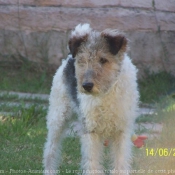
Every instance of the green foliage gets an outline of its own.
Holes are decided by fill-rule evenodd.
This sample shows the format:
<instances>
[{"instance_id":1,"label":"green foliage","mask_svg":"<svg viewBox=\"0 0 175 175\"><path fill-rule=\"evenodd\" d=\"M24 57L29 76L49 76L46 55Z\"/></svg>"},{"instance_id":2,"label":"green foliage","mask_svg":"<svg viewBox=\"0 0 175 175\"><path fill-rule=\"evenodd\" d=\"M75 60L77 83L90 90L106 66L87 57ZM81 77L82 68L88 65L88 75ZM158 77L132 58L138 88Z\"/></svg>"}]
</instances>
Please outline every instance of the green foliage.
<instances>
[{"instance_id":1,"label":"green foliage","mask_svg":"<svg viewBox=\"0 0 175 175\"><path fill-rule=\"evenodd\" d=\"M27 109L22 106L21 105L13 116L0 116L0 153L1 157L0 162L0 169L6 172L4 174L14 174L11 170L27 170L31 169L36 170L42 170L42 161L43 147L46 135L46 131L45 120L46 110L36 106L32 106ZM26 174L24 173L15 173L18 174Z\"/></svg>"},{"instance_id":2,"label":"green foliage","mask_svg":"<svg viewBox=\"0 0 175 175\"><path fill-rule=\"evenodd\" d=\"M0 170L3 170L7 174L12 174L19 170L24 171L23 173L16 173L17 174L27 174L25 171L34 171L36 170L43 171L42 162L44 144L47 132L45 122L46 110L41 107L38 107L34 105L28 108L26 108L22 105L16 109L16 113L12 116L4 116L6 117L0 116L0 153L1 157L0 162ZM62 153L62 163L60 167L61 174L67 174L67 170L79 170L79 165L81 156L80 155L80 143L78 137L70 137L63 139L62 148L63 148ZM35 174L40 174L39 172Z\"/></svg>"},{"instance_id":3,"label":"green foliage","mask_svg":"<svg viewBox=\"0 0 175 175\"><path fill-rule=\"evenodd\" d=\"M151 122L152 123L153 122L157 122L158 120L156 116L154 115L141 115L143 116L139 116L136 120L136 123L140 123Z\"/></svg>"},{"instance_id":4,"label":"green foliage","mask_svg":"<svg viewBox=\"0 0 175 175\"><path fill-rule=\"evenodd\" d=\"M151 103L160 101L160 99L164 96L171 96L175 90L175 77L165 72L160 72L160 73L148 75L143 79L139 81L140 101L148 103L152 102Z\"/></svg>"},{"instance_id":5,"label":"green foliage","mask_svg":"<svg viewBox=\"0 0 175 175\"><path fill-rule=\"evenodd\" d=\"M14 68L8 65L9 66L2 67L0 65L0 79L1 81L0 86L0 90L13 91L27 92L38 93L49 93L50 91L51 84L53 75L54 74L50 72L45 70L39 70L39 69L34 67L34 65L29 65L31 64L30 61L27 65L27 63L20 66L16 68Z\"/></svg>"},{"instance_id":6,"label":"green foliage","mask_svg":"<svg viewBox=\"0 0 175 175\"><path fill-rule=\"evenodd\" d=\"M36 125L42 118L46 116L46 110L45 110L41 107L34 106L36 105L31 106L27 109L22 105L17 107L16 108L16 112L12 115L14 116L9 116L1 117L0 128L0 136L5 138L13 135L19 137L23 135L26 135L32 126L32 125Z\"/></svg>"},{"instance_id":7,"label":"green foliage","mask_svg":"<svg viewBox=\"0 0 175 175\"><path fill-rule=\"evenodd\" d=\"M9 169L20 170L43 170L42 164L43 148L47 132L45 123L46 109L40 105L48 103L40 99L20 99L15 95L0 95L0 101L5 103L0 105L0 111L12 112L11 116L6 116L0 115L0 153L1 157L0 162L0 170L4 170L6 174L12 174ZM148 75L138 83L142 102L153 103L157 110L156 115L148 116L143 116L137 119L136 123L149 122L164 122L166 127L162 136L156 143L152 141L147 142L147 146L152 147L173 147L174 143L172 137L175 137L174 128L175 104L173 99L175 92L175 78L164 72L156 74ZM46 93L50 92L51 83L53 75L45 70L41 71L37 71L33 69L33 65L28 62L19 68L10 68L0 67L0 90L19 91L25 92ZM79 170L80 166L79 166L81 157L80 152L80 143L78 137L68 137L63 139L62 162L60 169L62 175L68 174L67 170ZM156 166L162 168L155 162L160 160L159 159L155 159L145 156L145 150L141 149L134 149L135 154L134 158L133 169L145 169L152 165L150 162L154 162ZM109 151L107 147L105 150L105 160L104 162L105 168L108 168L109 160ZM10 102L20 102L20 105L16 106L11 106L7 103ZM170 167L168 169L173 168L174 162L174 158L172 162L169 163ZM26 103L30 102L34 104L26 107ZM140 133L145 132L146 129L141 128ZM15 173L18 174L29 174L27 173ZM165 165L160 163L162 167Z\"/></svg>"},{"instance_id":8,"label":"green foliage","mask_svg":"<svg viewBox=\"0 0 175 175\"><path fill-rule=\"evenodd\" d=\"M80 148L80 143L79 138L75 137L68 137L64 139L62 145L63 148L62 153L62 163L60 167L61 174L65 175L68 174L68 170L71 170L71 172L74 170L78 170L81 168L79 167L81 158L80 151L81 153ZM76 173L71 173L74 174L78 174Z\"/></svg>"}]
</instances>

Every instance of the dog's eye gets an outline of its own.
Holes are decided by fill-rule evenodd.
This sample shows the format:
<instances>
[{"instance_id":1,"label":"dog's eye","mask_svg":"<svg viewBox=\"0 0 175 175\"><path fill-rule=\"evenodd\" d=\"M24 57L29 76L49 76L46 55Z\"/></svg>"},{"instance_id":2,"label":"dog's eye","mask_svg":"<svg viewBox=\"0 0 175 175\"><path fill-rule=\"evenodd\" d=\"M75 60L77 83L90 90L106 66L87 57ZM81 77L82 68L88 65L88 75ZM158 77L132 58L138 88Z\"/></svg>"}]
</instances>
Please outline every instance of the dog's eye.
<instances>
[{"instance_id":1,"label":"dog's eye","mask_svg":"<svg viewBox=\"0 0 175 175\"><path fill-rule=\"evenodd\" d=\"M109 61L105 58L101 57L99 62L102 64L104 64L108 62Z\"/></svg>"}]
</instances>

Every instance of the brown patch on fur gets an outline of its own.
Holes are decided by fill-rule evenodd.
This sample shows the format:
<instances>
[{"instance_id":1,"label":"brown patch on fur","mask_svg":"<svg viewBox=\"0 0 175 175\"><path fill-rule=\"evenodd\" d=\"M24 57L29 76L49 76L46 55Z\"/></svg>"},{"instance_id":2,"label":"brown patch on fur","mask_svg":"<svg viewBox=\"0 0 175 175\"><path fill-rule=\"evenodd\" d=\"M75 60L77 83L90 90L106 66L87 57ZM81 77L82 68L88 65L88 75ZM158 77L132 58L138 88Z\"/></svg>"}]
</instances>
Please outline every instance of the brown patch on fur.
<instances>
[{"instance_id":1,"label":"brown patch on fur","mask_svg":"<svg viewBox=\"0 0 175 175\"><path fill-rule=\"evenodd\" d=\"M124 52L127 50L127 40L125 36L121 34L114 35L109 33L102 32L101 35L101 36L105 38L108 44L110 53L114 55L116 55L119 51Z\"/></svg>"},{"instance_id":2,"label":"brown patch on fur","mask_svg":"<svg viewBox=\"0 0 175 175\"><path fill-rule=\"evenodd\" d=\"M74 37L69 40L69 48L71 53L73 57L73 59L76 55L80 46L81 46L81 44L87 40L88 35L86 35L82 37Z\"/></svg>"}]
</instances>

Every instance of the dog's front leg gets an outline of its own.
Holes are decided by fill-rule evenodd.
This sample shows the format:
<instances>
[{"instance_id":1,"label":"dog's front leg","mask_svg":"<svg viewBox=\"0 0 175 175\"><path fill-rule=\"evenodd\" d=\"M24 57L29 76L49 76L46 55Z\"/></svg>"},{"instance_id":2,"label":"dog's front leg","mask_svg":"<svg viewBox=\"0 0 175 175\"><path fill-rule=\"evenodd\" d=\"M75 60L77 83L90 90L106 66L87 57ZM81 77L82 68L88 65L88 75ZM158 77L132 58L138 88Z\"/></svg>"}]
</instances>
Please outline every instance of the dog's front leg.
<instances>
[{"instance_id":1,"label":"dog's front leg","mask_svg":"<svg viewBox=\"0 0 175 175\"><path fill-rule=\"evenodd\" d=\"M111 151L112 165L112 169L111 174L118 175L129 175L131 159L131 150L132 146L130 133L132 132L130 131L124 131L117 135L111 145Z\"/></svg>"},{"instance_id":2,"label":"dog's front leg","mask_svg":"<svg viewBox=\"0 0 175 175\"><path fill-rule=\"evenodd\" d=\"M103 172L102 164L101 166L100 162L102 155L103 149L103 145L99 136L100 135L98 135L94 133L86 133L81 136L81 147L82 159L81 163L82 173L84 175L91 175L89 174L97 175L101 175L105 174Z\"/></svg>"}]
</instances>

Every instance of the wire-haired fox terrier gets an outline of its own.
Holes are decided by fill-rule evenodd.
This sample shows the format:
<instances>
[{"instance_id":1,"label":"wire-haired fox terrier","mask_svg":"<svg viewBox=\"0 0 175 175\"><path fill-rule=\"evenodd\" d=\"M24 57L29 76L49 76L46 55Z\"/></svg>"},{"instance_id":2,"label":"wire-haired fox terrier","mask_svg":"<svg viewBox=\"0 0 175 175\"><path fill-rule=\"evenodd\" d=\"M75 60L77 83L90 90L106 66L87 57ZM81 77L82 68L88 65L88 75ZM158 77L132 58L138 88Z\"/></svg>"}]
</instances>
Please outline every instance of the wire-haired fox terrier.
<instances>
[{"instance_id":1,"label":"wire-haired fox terrier","mask_svg":"<svg viewBox=\"0 0 175 175\"><path fill-rule=\"evenodd\" d=\"M90 28L89 24L78 24L71 33L69 44L70 54L66 60L64 60L54 76L50 97L50 104L47 119L48 134L44 152L44 162L45 174L55 174L56 170L59 165L61 144L61 136L66 122L71 119L72 114L77 113L77 114L82 126L81 143L81 151L82 155L81 168L82 175L93 174L105 174L105 171L102 166L103 144L105 140L109 140L111 164L110 171L111 174L129 174L131 161L131 150L132 146L131 139L131 135L133 131L135 119L137 115L139 94L137 88L136 76L137 70L126 53L127 49L127 40L123 33L118 32L117 30L107 29L101 32L96 31Z\"/></svg>"}]
</instances>

